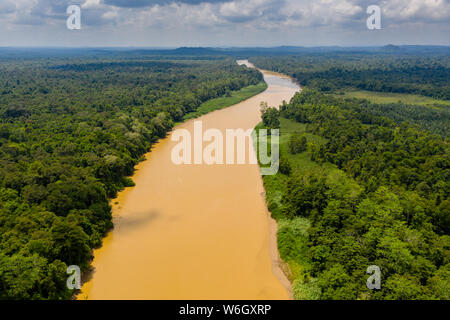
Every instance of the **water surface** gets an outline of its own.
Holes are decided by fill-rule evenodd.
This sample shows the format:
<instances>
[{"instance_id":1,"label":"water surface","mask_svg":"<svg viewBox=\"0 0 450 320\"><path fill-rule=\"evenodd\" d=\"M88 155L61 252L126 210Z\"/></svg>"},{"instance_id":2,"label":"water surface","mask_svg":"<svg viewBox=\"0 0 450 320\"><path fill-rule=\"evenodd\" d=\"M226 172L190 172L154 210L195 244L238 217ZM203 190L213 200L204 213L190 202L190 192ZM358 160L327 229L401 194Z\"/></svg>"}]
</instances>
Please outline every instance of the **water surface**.
<instances>
[{"instance_id":1,"label":"water surface","mask_svg":"<svg viewBox=\"0 0 450 320\"><path fill-rule=\"evenodd\" d=\"M114 228L104 240L101 248L94 251L92 279L84 284L78 299L290 299L289 283L280 269L275 237L276 227L265 206L263 185L258 165L174 165L171 160L171 150L178 142L172 142L170 136L158 142L146 156L146 160L137 165L133 179L137 186L121 191L113 203L113 216ZM225 137L225 129L252 129L260 120L260 102L265 101L272 106L279 106L283 100L289 101L299 87L287 77L263 71L268 87L266 91L231 107L213 112L196 119L202 121L203 129L214 128L220 129ZM187 129L193 134L193 119L176 127ZM238 61L249 65L247 61Z\"/></svg>"}]
</instances>

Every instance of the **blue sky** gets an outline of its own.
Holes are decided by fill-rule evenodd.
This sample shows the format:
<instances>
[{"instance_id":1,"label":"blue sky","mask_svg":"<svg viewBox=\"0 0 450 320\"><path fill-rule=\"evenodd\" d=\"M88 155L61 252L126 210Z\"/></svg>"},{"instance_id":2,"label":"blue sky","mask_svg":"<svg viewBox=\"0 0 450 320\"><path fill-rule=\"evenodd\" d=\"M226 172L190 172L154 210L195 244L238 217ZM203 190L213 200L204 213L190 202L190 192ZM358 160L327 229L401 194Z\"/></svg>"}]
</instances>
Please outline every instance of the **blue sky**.
<instances>
[{"instance_id":1,"label":"blue sky","mask_svg":"<svg viewBox=\"0 0 450 320\"><path fill-rule=\"evenodd\" d=\"M450 0L238 0L40 0L0 0L0 46L137 46L160 47L195 46L268 46L289 45L312 46L328 45L359 46L394 44L419 44L450 45ZM73 3L81 7L81 30L67 30L66 25L66 8ZM368 30L366 26L368 5L380 5L382 12L382 30Z\"/></svg>"}]
</instances>

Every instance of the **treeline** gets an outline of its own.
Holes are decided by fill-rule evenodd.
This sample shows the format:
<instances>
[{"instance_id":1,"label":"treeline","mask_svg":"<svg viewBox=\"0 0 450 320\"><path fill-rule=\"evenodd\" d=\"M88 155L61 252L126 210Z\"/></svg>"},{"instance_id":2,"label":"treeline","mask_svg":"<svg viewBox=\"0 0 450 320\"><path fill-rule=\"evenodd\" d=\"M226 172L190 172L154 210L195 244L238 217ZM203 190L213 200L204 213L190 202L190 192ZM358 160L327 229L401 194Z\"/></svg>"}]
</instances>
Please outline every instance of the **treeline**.
<instances>
[{"instance_id":1,"label":"treeline","mask_svg":"<svg viewBox=\"0 0 450 320\"><path fill-rule=\"evenodd\" d=\"M287 74L297 79L302 86L306 86L325 92L333 92L348 87L372 91L418 94L435 98L450 100L450 86L448 80L450 76L450 56L444 53L419 55L415 54L396 55L384 54L359 54L351 53L319 54L307 54L287 56L265 57L252 57L251 61L259 67Z\"/></svg>"},{"instance_id":2,"label":"treeline","mask_svg":"<svg viewBox=\"0 0 450 320\"><path fill-rule=\"evenodd\" d=\"M412 105L400 102L394 103L373 103L365 99L351 98L337 99L333 96L328 96L322 95L320 99L323 103L332 104L337 104L342 108L355 111L358 114L362 121L370 123L376 119L382 117L390 119L398 125L403 123L408 124L417 128L423 130L438 134L449 139L450 135L449 124L450 126L450 108L446 106L438 107L427 107L419 105Z\"/></svg>"},{"instance_id":3,"label":"treeline","mask_svg":"<svg viewBox=\"0 0 450 320\"><path fill-rule=\"evenodd\" d=\"M438 134L446 138L450 138L450 108L443 106L441 108L412 105L400 102L396 103L388 103L384 104L378 103L371 103L366 100L356 99L352 99L347 102L352 108L357 109L357 112L362 115L381 117L386 117L394 120L396 124L407 123L423 130ZM345 107L346 103L342 102L340 103Z\"/></svg>"},{"instance_id":4,"label":"treeline","mask_svg":"<svg viewBox=\"0 0 450 320\"><path fill-rule=\"evenodd\" d=\"M234 60L200 61L105 61L73 58L72 62L55 59L9 60L0 64L0 299L66 299L73 294L66 287L66 269L68 265L78 265L85 271L91 256L91 249L101 244L101 240L107 230L112 227L109 201L121 188L134 184L130 178L134 166L157 139L165 136L175 122L182 120L184 115L194 111L205 101L260 82L262 78L259 72L235 65Z\"/></svg>"},{"instance_id":5,"label":"treeline","mask_svg":"<svg viewBox=\"0 0 450 320\"><path fill-rule=\"evenodd\" d=\"M396 124L393 120L371 112L371 108L362 108L360 102L335 98L313 90L306 89L281 107L281 115L306 125L306 133L310 136L320 136L325 143L308 142L307 153L313 161L322 165L323 170L311 170L305 174L299 174L294 170L289 170L287 183L282 191L280 211L284 218L292 221L289 227L281 226L279 238L284 259L296 259L303 268L294 287L297 296L309 299L441 299L448 300L450 292L450 203L449 199L450 181L449 143L447 139L410 126L406 123ZM366 287L367 267L374 264L381 268L381 290L370 290ZM290 152L305 150L305 142L294 136L289 143ZM331 162L339 171L328 169Z\"/></svg>"}]
</instances>

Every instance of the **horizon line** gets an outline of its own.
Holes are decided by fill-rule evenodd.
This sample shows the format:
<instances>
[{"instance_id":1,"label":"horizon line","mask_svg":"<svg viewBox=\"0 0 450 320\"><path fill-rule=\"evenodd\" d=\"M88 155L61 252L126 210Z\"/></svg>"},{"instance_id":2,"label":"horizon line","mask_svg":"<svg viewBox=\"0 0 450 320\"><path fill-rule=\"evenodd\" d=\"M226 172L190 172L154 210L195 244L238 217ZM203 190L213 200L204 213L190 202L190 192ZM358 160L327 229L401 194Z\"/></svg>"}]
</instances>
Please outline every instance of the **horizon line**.
<instances>
[{"instance_id":1,"label":"horizon line","mask_svg":"<svg viewBox=\"0 0 450 320\"><path fill-rule=\"evenodd\" d=\"M145 49L166 50L186 48L193 49L265 49L288 48L307 48L305 49L314 48L380 48L392 46L399 47L450 47L450 44L394 44L390 43L382 45L316 45L312 46L304 45L286 45L264 46L190 46L186 45L176 46L160 46L162 47L154 46L44 46L24 46L18 45L10 46L6 45L4 46L0 45L0 49L14 48L27 49L103 49Z\"/></svg>"}]
</instances>

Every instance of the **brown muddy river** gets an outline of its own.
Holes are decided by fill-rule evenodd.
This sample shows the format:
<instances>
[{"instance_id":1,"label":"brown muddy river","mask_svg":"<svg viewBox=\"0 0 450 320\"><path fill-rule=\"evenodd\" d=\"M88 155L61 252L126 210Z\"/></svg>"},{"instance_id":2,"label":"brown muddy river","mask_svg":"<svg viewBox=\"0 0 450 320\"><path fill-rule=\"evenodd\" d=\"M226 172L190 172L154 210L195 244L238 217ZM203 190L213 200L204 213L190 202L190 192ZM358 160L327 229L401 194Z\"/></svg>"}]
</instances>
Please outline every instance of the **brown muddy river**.
<instances>
[{"instance_id":1,"label":"brown muddy river","mask_svg":"<svg viewBox=\"0 0 450 320\"><path fill-rule=\"evenodd\" d=\"M121 191L113 203L113 214L114 228L104 240L101 248L94 251L93 272L90 280L84 284L77 299L290 299L290 283L281 271L276 246L276 224L270 217L264 202L264 190L258 166L254 164L175 165L171 160L172 149L178 142L172 141L170 135L158 142L146 156L146 160L137 165L133 179L137 186ZM299 88L291 79L278 74L262 71L269 87L266 91L236 105L207 114L197 119L202 121L203 129L216 128L225 133L226 129L250 129L260 122L260 102L265 101L271 106L279 106L283 100L289 101ZM175 127L186 129L193 133L194 119Z\"/></svg>"}]
</instances>

